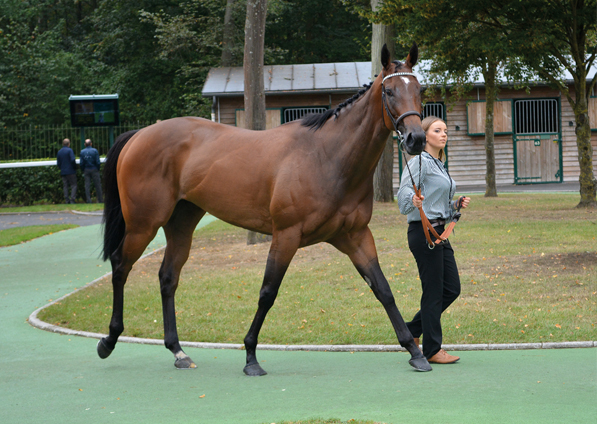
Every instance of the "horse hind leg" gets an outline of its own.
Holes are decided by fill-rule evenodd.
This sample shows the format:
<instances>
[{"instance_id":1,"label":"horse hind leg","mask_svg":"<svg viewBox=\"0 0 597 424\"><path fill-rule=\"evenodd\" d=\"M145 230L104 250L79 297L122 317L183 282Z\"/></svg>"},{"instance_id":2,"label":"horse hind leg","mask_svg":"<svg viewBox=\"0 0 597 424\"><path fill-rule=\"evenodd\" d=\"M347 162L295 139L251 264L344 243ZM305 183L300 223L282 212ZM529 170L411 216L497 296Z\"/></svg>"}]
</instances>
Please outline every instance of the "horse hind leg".
<instances>
[{"instance_id":1,"label":"horse hind leg","mask_svg":"<svg viewBox=\"0 0 597 424\"><path fill-rule=\"evenodd\" d=\"M110 258L112 269L113 303L113 308L112 315L109 327L109 335L103 338L98 342L97 351L100 358L104 359L108 357L114 349L119 337L124 330L123 317L123 302L124 288L129 273L133 265L141 256L147 246L155 236L156 231L138 233L126 232L122 242L116 251L112 254Z\"/></svg>"},{"instance_id":2,"label":"horse hind leg","mask_svg":"<svg viewBox=\"0 0 597 424\"><path fill-rule=\"evenodd\" d=\"M175 355L175 367L179 369L193 369L197 366L187 354L181 348L177 331L175 305L175 293L179 283L180 272L188 258L192 242L193 233L198 223L206 212L188 201L181 200L177 205L170 219L164 227L167 241L167 245L164 257L159 273L164 325L164 345Z\"/></svg>"}]
</instances>

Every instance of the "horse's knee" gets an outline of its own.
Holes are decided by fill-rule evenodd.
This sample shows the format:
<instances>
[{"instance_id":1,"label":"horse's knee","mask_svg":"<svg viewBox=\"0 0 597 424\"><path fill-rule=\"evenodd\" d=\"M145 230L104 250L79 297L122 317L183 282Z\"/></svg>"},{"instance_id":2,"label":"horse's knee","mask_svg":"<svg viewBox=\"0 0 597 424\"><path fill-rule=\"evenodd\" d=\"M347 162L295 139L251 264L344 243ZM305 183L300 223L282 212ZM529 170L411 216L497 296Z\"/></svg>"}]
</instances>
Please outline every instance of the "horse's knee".
<instances>
[{"instance_id":1,"label":"horse's knee","mask_svg":"<svg viewBox=\"0 0 597 424\"><path fill-rule=\"evenodd\" d=\"M381 304L386 308L396 305L394 296L390 293L384 293L378 297Z\"/></svg>"},{"instance_id":2,"label":"horse's knee","mask_svg":"<svg viewBox=\"0 0 597 424\"><path fill-rule=\"evenodd\" d=\"M260 308L265 308L266 310L270 309L273 305L277 296L278 291L277 288L267 287L262 289L260 292L259 302L258 304Z\"/></svg>"},{"instance_id":3,"label":"horse's knee","mask_svg":"<svg viewBox=\"0 0 597 424\"><path fill-rule=\"evenodd\" d=\"M178 279L172 270L163 270L161 269L159 273L160 286L160 290L162 297L170 297L174 295L178 286Z\"/></svg>"}]
</instances>

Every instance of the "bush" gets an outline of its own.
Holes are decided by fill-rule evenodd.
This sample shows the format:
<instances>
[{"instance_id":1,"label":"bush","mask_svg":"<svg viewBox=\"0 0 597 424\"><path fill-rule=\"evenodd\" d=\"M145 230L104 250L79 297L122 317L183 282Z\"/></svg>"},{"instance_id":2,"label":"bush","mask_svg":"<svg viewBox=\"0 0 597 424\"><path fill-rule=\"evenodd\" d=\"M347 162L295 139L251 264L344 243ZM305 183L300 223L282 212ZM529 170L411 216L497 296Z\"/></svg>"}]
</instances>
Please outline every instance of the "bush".
<instances>
[{"instance_id":1,"label":"bush","mask_svg":"<svg viewBox=\"0 0 597 424\"><path fill-rule=\"evenodd\" d=\"M62 180L58 166L42 166L40 167L12 168L6 168L0 169L0 206L14 205L15 206L28 206L34 203L53 203L55 204L64 203L63 187ZM77 169L77 189L76 202L86 202L85 192L84 179L81 171ZM92 183L91 190L91 194L92 198L96 196L95 188Z\"/></svg>"}]
</instances>

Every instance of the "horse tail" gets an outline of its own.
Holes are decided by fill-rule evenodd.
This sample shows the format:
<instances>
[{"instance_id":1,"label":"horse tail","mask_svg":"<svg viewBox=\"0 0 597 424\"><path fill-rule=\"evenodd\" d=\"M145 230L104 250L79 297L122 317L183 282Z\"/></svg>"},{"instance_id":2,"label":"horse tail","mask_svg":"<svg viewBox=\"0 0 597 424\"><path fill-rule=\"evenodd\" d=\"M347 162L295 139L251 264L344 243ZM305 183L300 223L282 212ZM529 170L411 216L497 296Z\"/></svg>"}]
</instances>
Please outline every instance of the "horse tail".
<instances>
[{"instance_id":1,"label":"horse tail","mask_svg":"<svg viewBox=\"0 0 597 424\"><path fill-rule=\"evenodd\" d=\"M108 260L112 254L116 251L124 238L125 232L125 222L122 214L122 210L117 181L117 165L120 154L125 145L138 130L133 130L124 133L118 136L108 153L104 167L103 173L104 185L104 211L102 220L104 236L104 241L102 255L104 261Z\"/></svg>"}]
</instances>

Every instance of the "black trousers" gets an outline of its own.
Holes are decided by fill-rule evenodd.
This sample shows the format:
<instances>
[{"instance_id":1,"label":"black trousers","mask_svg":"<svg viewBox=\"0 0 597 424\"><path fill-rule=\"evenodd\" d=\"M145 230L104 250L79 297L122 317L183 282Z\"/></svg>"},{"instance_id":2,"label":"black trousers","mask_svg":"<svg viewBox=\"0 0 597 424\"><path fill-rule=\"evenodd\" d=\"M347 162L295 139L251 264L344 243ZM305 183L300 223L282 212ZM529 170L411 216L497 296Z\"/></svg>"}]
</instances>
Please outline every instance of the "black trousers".
<instances>
[{"instance_id":1,"label":"black trousers","mask_svg":"<svg viewBox=\"0 0 597 424\"><path fill-rule=\"evenodd\" d=\"M101 184L100 174L99 170L95 169L85 169L84 173L84 177L86 198L87 203L91 203L91 181L93 181L93 184L96 190L98 203L103 203L102 189Z\"/></svg>"},{"instance_id":2,"label":"black trousers","mask_svg":"<svg viewBox=\"0 0 597 424\"><path fill-rule=\"evenodd\" d=\"M76 174L70 174L68 175L62 175L63 187L63 192L65 200L65 203L69 204L70 203L74 204L75 203L77 188L77 183ZM69 186L70 188L70 194L69 191Z\"/></svg>"},{"instance_id":3,"label":"black trousers","mask_svg":"<svg viewBox=\"0 0 597 424\"><path fill-rule=\"evenodd\" d=\"M419 221L409 223L408 236L409 247L416 261L422 286L422 296L419 310L411 321L406 323L413 337L418 338L423 334L423 353L428 360L441 349L442 341L441 315L454 301L460 294L461 286L453 250L448 240L433 249L429 249L424 233L422 223ZM444 231L444 226L439 226L434 229L440 234Z\"/></svg>"}]
</instances>

